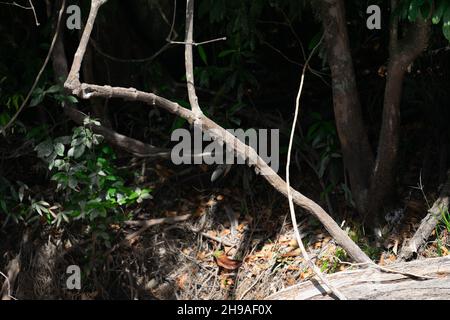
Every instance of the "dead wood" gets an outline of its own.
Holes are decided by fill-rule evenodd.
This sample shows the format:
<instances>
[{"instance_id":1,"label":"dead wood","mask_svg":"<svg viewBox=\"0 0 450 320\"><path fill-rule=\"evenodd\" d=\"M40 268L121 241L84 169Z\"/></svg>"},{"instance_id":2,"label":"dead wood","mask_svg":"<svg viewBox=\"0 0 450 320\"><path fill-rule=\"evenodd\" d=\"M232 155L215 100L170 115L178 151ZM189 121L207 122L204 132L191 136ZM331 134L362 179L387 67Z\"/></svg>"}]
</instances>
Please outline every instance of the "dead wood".
<instances>
[{"instance_id":1,"label":"dead wood","mask_svg":"<svg viewBox=\"0 0 450 320\"><path fill-rule=\"evenodd\" d=\"M338 288L348 299L355 300L403 300L407 299L434 300L450 300L450 257L443 257L398 263L389 266L389 270L394 270L401 273L386 272L376 268L370 268L339 272L328 276L328 279L334 287ZM280 291L266 298L270 300L327 300L336 298L323 291L323 287L314 280L307 281ZM407 274L413 274L422 276L426 276L430 279L419 280Z\"/></svg>"},{"instance_id":2,"label":"dead wood","mask_svg":"<svg viewBox=\"0 0 450 320\"><path fill-rule=\"evenodd\" d=\"M9 300L13 299L12 294L16 281L18 275L20 271L20 254L18 254L15 258L10 261L7 266L7 271L6 275L2 274L5 277L4 282L0 291L0 300Z\"/></svg>"},{"instance_id":3,"label":"dead wood","mask_svg":"<svg viewBox=\"0 0 450 320\"><path fill-rule=\"evenodd\" d=\"M399 254L399 260L404 261L411 259L414 255L420 251L421 247L425 244L427 240L431 235L436 226L442 218L442 213L444 210L448 210L449 205L450 189L450 172L449 170L447 181L443 187L439 197L434 203L432 207L429 211L426 217L422 219L422 221L419 227L413 236L402 248Z\"/></svg>"}]
</instances>

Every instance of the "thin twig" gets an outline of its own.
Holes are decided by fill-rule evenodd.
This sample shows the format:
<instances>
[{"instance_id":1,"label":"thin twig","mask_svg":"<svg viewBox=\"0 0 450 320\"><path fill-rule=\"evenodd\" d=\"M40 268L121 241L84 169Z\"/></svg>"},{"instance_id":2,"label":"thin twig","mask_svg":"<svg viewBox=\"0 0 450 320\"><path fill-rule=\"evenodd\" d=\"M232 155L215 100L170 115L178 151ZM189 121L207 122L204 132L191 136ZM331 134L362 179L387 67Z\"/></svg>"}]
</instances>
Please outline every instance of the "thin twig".
<instances>
[{"instance_id":1,"label":"thin twig","mask_svg":"<svg viewBox=\"0 0 450 320\"><path fill-rule=\"evenodd\" d=\"M223 41L227 39L226 37L222 37L214 39L213 39L201 42L196 42L190 41L192 42L184 41L169 41L169 43L174 44L181 44L185 45L188 44L193 46L197 46L210 43L219 41Z\"/></svg>"},{"instance_id":2,"label":"thin twig","mask_svg":"<svg viewBox=\"0 0 450 320\"><path fill-rule=\"evenodd\" d=\"M412 189L420 190L426 202L428 210L432 209L431 208L430 204L424 191L424 186L422 180L422 171L421 169L419 176L419 182L417 186L411 186Z\"/></svg>"},{"instance_id":3,"label":"thin twig","mask_svg":"<svg viewBox=\"0 0 450 320\"><path fill-rule=\"evenodd\" d=\"M149 228L153 226L165 223L175 223L185 221L191 217L193 215L189 214L188 214L180 216L161 218L139 221L138 223L141 227L139 230L126 236L124 240L123 240L118 244L112 247L106 254L110 254L114 251L121 246L131 243L129 242L144 232Z\"/></svg>"},{"instance_id":4,"label":"thin twig","mask_svg":"<svg viewBox=\"0 0 450 320\"><path fill-rule=\"evenodd\" d=\"M66 1L64 0L62 2L61 8L59 12L57 24L55 32L48 52L45 60L34 82L25 99L17 111L7 124L0 129L0 134L5 134L7 129L12 125L27 104L37 85L49 61L59 33L60 25L62 18L65 6Z\"/></svg>"},{"instance_id":5,"label":"thin twig","mask_svg":"<svg viewBox=\"0 0 450 320\"><path fill-rule=\"evenodd\" d=\"M39 26L40 24L37 17L36 11L33 4L32 0L29 0L29 3L35 19L36 26Z\"/></svg>"},{"instance_id":6,"label":"thin twig","mask_svg":"<svg viewBox=\"0 0 450 320\"><path fill-rule=\"evenodd\" d=\"M299 107L300 99L302 93L307 66L315 51L321 41L320 41L312 51L310 55L306 61L303 69L299 88L296 100L296 105L294 118L290 136L287 159L286 170L286 182L288 193L288 199L292 223L297 241L300 248L303 256L314 272L331 291L333 293L341 300L348 300L337 288L333 287L318 268L312 261L309 256L304 245L298 228L292 194L290 184L290 161L296 125L297 120L299 111Z\"/></svg>"}]
</instances>

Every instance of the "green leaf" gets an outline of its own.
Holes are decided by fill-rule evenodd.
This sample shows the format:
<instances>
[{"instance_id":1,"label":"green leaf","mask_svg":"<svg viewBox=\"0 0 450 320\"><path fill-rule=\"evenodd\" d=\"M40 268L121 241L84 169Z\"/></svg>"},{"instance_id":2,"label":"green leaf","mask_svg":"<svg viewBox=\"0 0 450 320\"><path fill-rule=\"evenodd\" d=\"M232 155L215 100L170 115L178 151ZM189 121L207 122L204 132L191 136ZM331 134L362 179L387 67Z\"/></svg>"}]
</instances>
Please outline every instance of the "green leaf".
<instances>
[{"instance_id":1,"label":"green leaf","mask_svg":"<svg viewBox=\"0 0 450 320\"><path fill-rule=\"evenodd\" d=\"M3 126L7 124L10 120L10 117L8 113L4 112L2 113L0 113L0 125Z\"/></svg>"},{"instance_id":2,"label":"green leaf","mask_svg":"<svg viewBox=\"0 0 450 320\"><path fill-rule=\"evenodd\" d=\"M36 106L42 102L44 98L44 94L38 94L34 96L31 101L29 105L31 107L32 107Z\"/></svg>"},{"instance_id":3,"label":"green leaf","mask_svg":"<svg viewBox=\"0 0 450 320\"><path fill-rule=\"evenodd\" d=\"M73 157L74 155L75 147L71 147L68 151L67 156L69 157Z\"/></svg>"},{"instance_id":4,"label":"green leaf","mask_svg":"<svg viewBox=\"0 0 450 320\"><path fill-rule=\"evenodd\" d=\"M201 59L205 65L208 65L207 56L205 51L201 45L200 45L198 46L197 46L199 54Z\"/></svg>"},{"instance_id":5,"label":"green leaf","mask_svg":"<svg viewBox=\"0 0 450 320\"><path fill-rule=\"evenodd\" d=\"M436 10L434 10L432 17L432 22L433 24L437 24L440 22L443 15L446 9L448 8L449 4L445 1L441 0L437 6Z\"/></svg>"},{"instance_id":6,"label":"green leaf","mask_svg":"<svg viewBox=\"0 0 450 320\"><path fill-rule=\"evenodd\" d=\"M65 146L61 143L56 143L54 149L55 147L55 151L57 155L62 157L63 155L64 157Z\"/></svg>"},{"instance_id":7,"label":"green leaf","mask_svg":"<svg viewBox=\"0 0 450 320\"><path fill-rule=\"evenodd\" d=\"M74 104L78 102L77 98L73 96L67 96L66 98L67 102L72 103Z\"/></svg>"},{"instance_id":8,"label":"green leaf","mask_svg":"<svg viewBox=\"0 0 450 320\"><path fill-rule=\"evenodd\" d=\"M65 145L65 144L69 144L71 141L71 137L69 136L60 136L62 137L58 137L54 139L54 143L61 143Z\"/></svg>"},{"instance_id":9,"label":"green leaf","mask_svg":"<svg viewBox=\"0 0 450 320\"><path fill-rule=\"evenodd\" d=\"M308 45L308 49L311 50L313 50L318 44L322 36L322 31L316 33L309 43Z\"/></svg>"},{"instance_id":10,"label":"green leaf","mask_svg":"<svg viewBox=\"0 0 450 320\"><path fill-rule=\"evenodd\" d=\"M237 52L237 50L233 49L230 49L222 51L218 54L218 58L222 58L227 56L233 53Z\"/></svg>"},{"instance_id":11,"label":"green leaf","mask_svg":"<svg viewBox=\"0 0 450 320\"><path fill-rule=\"evenodd\" d=\"M40 158L48 157L53 151L53 145L51 140L49 139L42 142L35 147L36 152L37 151L39 159Z\"/></svg>"},{"instance_id":12,"label":"green leaf","mask_svg":"<svg viewBox=\"0 0 450 320\"><path fill-rule=\"evenodd\" d=\"M6 207L6 202L4 200L0 200L0 207L3 211L4 213L8 213L7 206Z\"/></svg>"},{"instance_id":13,"label":"green leaf","mask_svg":"<svg viewBox=\"0 0 450 320\"><path fill-rule=\"evenodd\" d=\"M411 22L415 22L419 13L419 10L425 0L412 0L409 7L408 12L408 20Z\"/></svg>"},{"instance_id":14,"label":"green leaf","mask_svg":"<svg viewBox=\"0 0 450 320\"><path fill-rule=\"evenodd\" d=\"M103 141L104 137L102 135L98 134L94 134L92 138L92 141L94 145L98 145L99 144Z\"/></svg>"},{"instance_id":15,"label":"green leaf","mask_svg":"<svg viewBox=\"0 0 450 320\"><path fill-rule=\"evenodd\" d=\"M51 86L48 90L47 88L46 93L50 93L51 94L56 93L60 91L61 91L61 89L60 85L55 85Z\"/></svg>"},{"instance_id":16,"label":"green leaf","mask_svg":"<svg viewBox=\"0 0 450 320\"><path fill-rule=\"evenodd\" d=\"M60 169L65 165L65 161L61 159L58 159L54 161L54 165L58 170L62 170Z\"/></svg>"},{"instance_id":17,"label":"green leaf","mask_svg":"<svg viewBox=\"0 0 450 320\"><path fill-rule=\"evenodd\" d=\"M443 19L443 25L442 30L443 28L443 33L447 40L450 41L450 6L448 6L445 12Z\"/></svg>"},{"instance_id":18,"label":"green leaf","mask_svg":"<svg viewBox=\"0 0 450 320\"><path fill-rule=\"evenodd\" d=\"M77 159L82 156L85 150L85 146L83 145L78 145L80 146L76 146L73 153L74 158Z\"/></svg>"},{"instance_id":19,"label":"green leaf","mask_svg":"<svg viewBox=\"0 0 450 320\"><path fill-rule=\"evenodd\" d=\"M136 192L132 192L128 197L129 200L133 200L138 198L139 197L139 193L135 191Z\"/></svg>"}]
</instances>

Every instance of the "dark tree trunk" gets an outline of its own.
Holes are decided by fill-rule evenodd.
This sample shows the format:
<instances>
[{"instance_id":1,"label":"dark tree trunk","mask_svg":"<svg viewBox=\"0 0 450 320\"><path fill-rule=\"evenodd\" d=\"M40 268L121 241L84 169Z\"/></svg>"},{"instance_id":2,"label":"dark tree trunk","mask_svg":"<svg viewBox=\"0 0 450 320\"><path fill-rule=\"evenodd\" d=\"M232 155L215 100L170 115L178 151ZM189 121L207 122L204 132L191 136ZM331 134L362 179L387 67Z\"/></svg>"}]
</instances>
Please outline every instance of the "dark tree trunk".
<instances>
[{"instance_id":1,"label":"dark tree trunk","mask_svg":"<svg viewBox=\"0 0 450 320\"><path fill-rule=\"evenodd\" d=\"M328 61L331 69L334 109L337 129L341 145L345 165L349 178L354 200L358 210L362 213L366 211L367 196L371 171L373 167L373 156L366 130L364 126L361 108L355 77L349 42L345 16L344 0L322 0L321 13L324 30L324 37L327 45Z\"/></svg>"},{"instance_id":2,"label":"dark tree trunk","mask_svg":"<svg viewBox=\"0 0 450 320\"><path fill-rule=\"evenodd\" d=\"M429 24L421 19L411 25L405 38L399 41L398 36L398 19L394 16L391 21L390 32L390 60L387 71L387 80L385 89L382 122L378 145L377 155L370 186L370 193L369 200L371 205L366 213L369 222L375 222L383 212L382 207L383 202L391 195L395 194L395 170L397 159L399 145L400 123L400 107L402 94L403 80L406 72L408 68L427 46L429 35ZM391 5L391 10L394 11L397 1L392 0Z\"/></svg>"}]
</instances>

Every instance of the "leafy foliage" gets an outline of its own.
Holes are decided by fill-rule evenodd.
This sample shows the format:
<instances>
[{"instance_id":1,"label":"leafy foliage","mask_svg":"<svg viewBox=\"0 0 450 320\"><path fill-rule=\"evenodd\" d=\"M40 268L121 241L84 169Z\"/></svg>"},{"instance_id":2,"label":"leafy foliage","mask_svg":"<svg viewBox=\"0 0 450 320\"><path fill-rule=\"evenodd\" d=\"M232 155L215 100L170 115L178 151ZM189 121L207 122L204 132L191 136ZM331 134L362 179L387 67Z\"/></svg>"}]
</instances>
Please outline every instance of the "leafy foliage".
<instances>
[{"instance_id":1,"label":"leafy foliage","mask_svg":"<svg viewBox=\"0 0 450 320\"><path fill-rule=\"evenodd\" d=\"M429 19L431 18L432 23L436 25L442 24L442 31L446 39L450 41L450 0L402 0L398 8L397 13L402 19L407 20L411 22L415 22L417 18Z\"/></svg>"},{"instance_id":2,"label":"leafy foliage","mask_svg":"<svg viewBox=\"0 0 450 320\"><path fill-rule=\"evenodd\" d=\"M45 161L53 174L51 179L57 183L56 190L66 202L63 208L55 217L49 217L51 222L60 223L63 219L67 222L71 219L87 219L91 222L99 218L108 218L110 213L115 213L111 218L119 221L125 219L126 215L121 214L121 209L135 203L140 203L145 199L150 198L150 190L137 188L133 189L125 186L125 180L112 163L115 157L111 148L105 145L101 145L102 136L93 133L87 126L92 125L99 125L98 121L87 118L84 122L84 126L75 128L72 136L65 136L54 139L48 139L35 147L39 157Z\"/></svg>"},{"instance_id":3,"label":"leafy foliage","mask_svg":"<svg viewBox=\"0 0 450 320\"><path fill-rule=\"evenodd\" d=\"M110 245L109 234L105 231L110 223L119 223L130 218L130 210L124 210L134 204L141 203L146 199L151 198L151 189L132 188L126 185L127 176L114 166L115 155L110 147L102 143L102 136L93 133L88 126L99 125L98 121L87 118L84 122L84 126L74 128L72 136L64 136L53 139L46 139L35 147L38 157L45 161L51 174L51 180L56 183L53 195L45 197L41 194L33 191L26 185L19 181L12 183L0 176L0 212L17 222L21 221L31 223L39 220L48 224L58 226L63 222L68 223L80 221L87 225Z\"/></svg>"}]
</instances>

